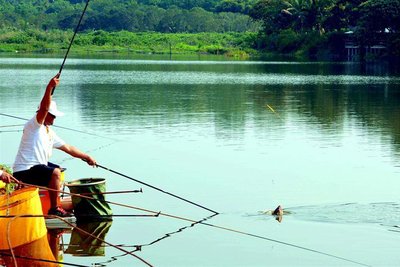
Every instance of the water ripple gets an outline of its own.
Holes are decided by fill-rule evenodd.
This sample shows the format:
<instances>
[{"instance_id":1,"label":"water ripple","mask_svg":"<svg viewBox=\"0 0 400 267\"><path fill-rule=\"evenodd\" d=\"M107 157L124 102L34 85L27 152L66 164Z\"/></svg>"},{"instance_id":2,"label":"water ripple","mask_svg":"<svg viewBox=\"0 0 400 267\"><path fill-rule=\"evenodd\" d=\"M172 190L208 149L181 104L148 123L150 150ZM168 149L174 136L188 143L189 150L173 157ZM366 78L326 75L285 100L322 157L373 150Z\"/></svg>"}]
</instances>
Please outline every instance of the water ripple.
<instances>
[{"instance_id":1,"label":"water ripple","mask_svg":"<svg viewBox=\"0 0 400 267\"><path fill-rule=\"evenodd\" d=\"M356 223L379 224L392 227L399 227L400 223L400 203L392 202L382 202L378 203L368 203L364 204L358 203L333 204L329 205L301 206L287 209L292 212L294 217L304 220L313 221L337 223Z\"/></svg>"},{"instance_id":2,"label":"water ripple","mask_svg":"<svg viewBox=\"0 0 400 267\"><path fill-rule=\"evenodd\" d=\"M254 85L259 84L263 85L267 84L276 85L295 85L318 84L348 84L346 85L366 84L370 85L375 84L400 84L400 77L394 77L363 76L359 75L303 75L293 74L293 75L269 73L227 73L205 72L191 72L181 71L175 72L153 71L114 71L110 70L98 71L85 71L83 75L82 70L70 70L68 74L64 76L63 83L73 83L118 84L186 84L233 84ZM0 70L0 77L4 75Z\"/></svg>"}]
</instances>

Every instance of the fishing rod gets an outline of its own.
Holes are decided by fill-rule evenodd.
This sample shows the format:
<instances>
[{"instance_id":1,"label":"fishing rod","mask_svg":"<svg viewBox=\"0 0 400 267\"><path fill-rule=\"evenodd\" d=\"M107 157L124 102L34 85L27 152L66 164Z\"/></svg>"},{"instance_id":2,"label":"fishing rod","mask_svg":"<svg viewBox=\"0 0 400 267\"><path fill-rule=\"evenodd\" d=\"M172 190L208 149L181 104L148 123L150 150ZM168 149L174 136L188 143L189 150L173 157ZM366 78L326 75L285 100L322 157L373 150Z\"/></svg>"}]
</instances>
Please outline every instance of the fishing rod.
<instances>
[{"instance_id":1,"label":"fishing rod","mask_svg":"<svg viewBox=\"0 0 400 267\"><path fill-rule=\"evenodd\" d=\"M78 30L84 15L86 11L90 0L87 0L86 4L81 15L78 23L74 31L74 33L70 42L67 50L62 63L59 71L57 76L60 77L62 71L66 60L69 53L70 49L72 45ZM54 86L52 89L51 95L53 95L55 88Z\"/></svg>"},{"instance_id":2,"label":"fishing rod","mask_svg":"<svg viewBox=\"0 0 400 267\"><path fill-rule=\"evenodd\" d=\"M197 203L196 203L184 198L172 193L166 191L160 188L154 186L147 183L134 178L133 178L121 173L96 163L96 166L113 173L141 184L161 192L191 204L211 212L215 214L219 214L219 213L215 211Z\"/></svg>"},{"instance_id":3,"label":"fishing rod","mask_svg":"<svg viewBox=\"0 0 400 267\"><path fill-rule=\"evenodd\" d=\"M139 244L140 248L146 246L150 246L165 239L170 237L175 234L182 232L187 229L191 228L198 224L204 223L206 221L211 219L216 216L217 216L217 214L213 214L211 215L191 224L187 226L182 227L175 231L164 234L165 235L149 243L141 245L140 246Z\"/></svg>"},{"instance_id":4,"label":"fishing rod","mask_svg":"<svg viewBox=\"0 0 400 267\"><path fill-rule=\"evenodd\" d=\"M218 229L223 230L256 238L272 242L306 251L334 258L355 264L363 266L371 267L369 265L349 259L324 252L294 244L263 236L231 228L217 225L204 222L200 222L196 220L162 212L158 211L154 211L149 209L118 203L108 201L104 201L108 203L121 206L150 213L157 214L155 217L162 216L180 220L188 222L200 224ZM57 190L41 186L24 183L14 179L23 185L33 186L38 188L45 189L52 191L60 191ZM85 196L68 192L61 191L61 193L72 195L79 197L90 199L94 199L93 197Z\"/></svg>"},{"instance_id":5,"label":"fishing rod","mask_svg":"<svg viewBox=\"0 0 400 267\"><path fill-rule=\"evenodd\" d=\"M92 234L69 222L63 218L59 216L53 215L36 215L37 216L41 216L47 218L56 218L60 220L82 233L100 241L101 242L106 244L112 247L130 255L134 257L147 265L147 266L151 267L154 265L152 265L148 262L140 257L131 252L111 243ZM14 259L15 256L12 247L10 243L10 234L11 224L15 219L23 217L31 217L36 216L34 215L16 215L8 221L7 226L7 240L10 248L11 254Z\"/></svg>"},{"instance_id":6,"label":"fishing rod","mask_svg":"<svg viewBox=\"0 0 400 267\"><path fill-rule=\"evenodd\" d=\"M217 216L217 214L213 214L200 220L187 226L182 227L175 231L164 234L163 236L149 243L130 246L129 247L134 247L135 249L130 251L133 252L131 253L138 251L142 251L142 247L150 246L155 244L167 238L171 237L176 234L180 233L187 229L194 227L195 225L205 221L209 220L215 216ZM109 261L105 262L97 263L100 264L105 264L110 263L117 260L117 257L122 257L128 254L126 254L125 252L125 254L114 256ZM129 246L125 245L124 247L128 247Z\"/></svg>"},{"instance_id":7,"label":"fishing rod","mask_svg":"<svg viewBox=\"0 0 400 267\"><path fill-rule=\"evenodd\" d=\"M211 212L215 214L219 214L218 212L208 208L204 206L177 195L169 192L157 187L147 183L131 177L111 169L96 163L96 166L116 174L144 185L161 192L168 195L172 196L186 202L206 210ZM0 113L0 115L3 115L13 117L15 118L17 116L13 116L5 114ZM84 160L83 158L82 160L86 162L85 158Z\"/></svg>"},{"instance_id":8,"label":"fishing rod","mask_svg":"<svg viewBox=\"0 0 400 267\"><path fill-rule=\"evenodd\" d=\"M86 218L94 218L92 217L98 218L102 218L106 219L112 217L159 217L160 212L157 214L122 214L102 215L94 215L96 216L90 215L79 215L79 217ZM46 217L45 215L23 215L22 218L35 218ZM0 219L8 219L13 218L17 215L0 215Z\"/></svg>"},{"instance_id":9,"label":"fishing rod","mask_svg":"<svg viewBox=\"0 0 400 267\"><path fill-rule=\"evenodd\" d=\"M31 184L25 183L13 178L12 180L17 183L24 186L29 186L34 187L40 189L56 192L60 193L64 195L68 195L82 198L91 200L95 200L98 201L98 199L91 196L74 193L64 191L42 186ZM145 212L154 214L155 215L151 217L158 217L161 213L162 212L149 210L148 209L144 209L130 205L125 204L111 201L103 200L106 203L114 205L132 209L139 210ZM184 219L177 216L176 215L176 219ZM113 216L111 215L107 215L107 217ZM173 217L173 215L170 216ZM2 217L1 215L0 218Z\"/></svg>"},{"instance_id":10,"label":"fishing rod","mask_svg":"<svg viewBox=\"0 0 400 267\"><path fill-rule=\"evenodd\" d=\"M75 264L62 261L57 261L42 259L25 256L18 255L14 255L15 258L32 261L42 262L49 263L59 264L60 266L64 265L68 266L83 267L91 267L87 265L85 265ZM13 255L9 253L3 252L5 251L0 251L0 255L10 257L14 256Z\"/></svg>"},{"instance_id":11,"label":"fishing rod","mask_svg":"<svg viewBox=\"0 0 400 267\"><path fill-rule=\"evenodd\" d=\"M118 194L135 193L143 193L143 190L141 188L138 190L133 190L119 191L115 191L99 192L82 193L80 194L84 195L99 195L114 194Z\"/></svg>"}]
</instances>

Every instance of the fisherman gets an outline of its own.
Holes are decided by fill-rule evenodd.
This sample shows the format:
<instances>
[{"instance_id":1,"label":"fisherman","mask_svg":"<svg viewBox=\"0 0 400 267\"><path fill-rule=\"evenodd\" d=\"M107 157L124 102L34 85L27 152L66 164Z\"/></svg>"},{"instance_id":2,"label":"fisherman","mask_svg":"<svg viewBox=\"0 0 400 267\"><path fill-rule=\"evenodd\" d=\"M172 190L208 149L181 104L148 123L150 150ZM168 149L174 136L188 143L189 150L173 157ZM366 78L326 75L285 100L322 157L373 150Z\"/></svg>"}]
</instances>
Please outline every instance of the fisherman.
<instances>
[{"instance_id":1,"label":"fisherman","mask_svg":"<svg viewBox=\"0 0 400 267\"><path fill-rule=\"evenodd\" d=\"M65 210L57 204L61 181L61 167L48 161L54 148L59 149L76 158L80 158L92 166L96 166L96 162L94 158L76 148L64 142L51 128L56 117L65 115L57 109L56 103L52 98L52 91L59 83L59 73L50 80L46 88L45 92L35 116L25 124L20 144L13 167L14 172L13 176L22 182L50 188L49 193L51 206L48 212L49 215L55 215L61 217L68 217L73 215Z\"/></svg>"}]
</instances>

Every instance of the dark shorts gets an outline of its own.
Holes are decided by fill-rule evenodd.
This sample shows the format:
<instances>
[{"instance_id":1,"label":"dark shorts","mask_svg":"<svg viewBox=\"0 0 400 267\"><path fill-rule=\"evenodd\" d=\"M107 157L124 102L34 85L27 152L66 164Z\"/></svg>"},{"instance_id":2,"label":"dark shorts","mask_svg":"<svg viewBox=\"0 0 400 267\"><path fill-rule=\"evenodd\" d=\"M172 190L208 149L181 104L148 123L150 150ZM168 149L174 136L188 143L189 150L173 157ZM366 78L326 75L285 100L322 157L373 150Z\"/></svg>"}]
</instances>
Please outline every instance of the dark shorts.
<instances>
[{"instance_id":1,"label":"dark shorts","mask_svg":"<svg viewBox=\"0 0 400 267\"><path fill-rule=\"evenodd\" d=\"M28 170L16 172L12 173L14 174L12 175L20 181L25 183L30 184L41 186L48 186L55 168L59 168L60 166L49 162L48 165L40 164L42 165L36 165L32 167Z\"/></svg>"}]
</instances>

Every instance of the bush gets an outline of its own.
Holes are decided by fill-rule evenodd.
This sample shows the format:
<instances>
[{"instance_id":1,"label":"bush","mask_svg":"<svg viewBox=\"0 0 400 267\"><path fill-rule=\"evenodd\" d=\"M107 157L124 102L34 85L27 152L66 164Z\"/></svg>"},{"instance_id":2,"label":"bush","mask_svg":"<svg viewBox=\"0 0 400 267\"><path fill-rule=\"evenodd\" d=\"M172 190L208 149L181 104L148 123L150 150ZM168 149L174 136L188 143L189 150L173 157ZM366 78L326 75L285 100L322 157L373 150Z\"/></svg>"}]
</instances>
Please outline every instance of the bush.
<instances>
[{"instance_id":1,"label":"bush","mask_svg":"<svg viewBox=\"0 0 400 267\"><path fill-rule=\"evenodd\" d=\"M304 55L308 57L308 58L315 59L317 58L319 53L326 53L320 50L330 50L326 48L325 36L321 36L318 32L312 32L303 36L304 40L303 41L303 45L301 46L301 50L304 51Z\"/></svg>"},{"instance_id":2,"label":"bush","mask_svg":"<svg viewBox=\"0 0 400 267\"><path fill-rule=\"evenodd\" d=\"M6 43L23 44L27 43L30 39L29 35L25 32L14 32L10 34L9 34L8 38L3 41Z\"/></svg>"},{"instance_id":3,"label":"bush","mask_svg":"<svg viewBox=\"0 0 400 267\"><path fill-rule=\"evenodd\" d=\"M240 55L242 51L254 53L251 47L257 36L255 33L199 33L195 34L175 33L166 34L151 32L136 33L127 31L109 32L98 30L100 31L78 32L74 41L73 47L75 52L90 51L100 52L104 51L111 52L135 51L159 53L169 53L171 48L172 52L187 53L194 53L201 52L221 55L231 51L230 55ZM72 31L51 30L51 31L30 30L26 33L17 31L0 31L1 51L20 51L35 52L39 51L48 53L53 52L57 52L61 49L67 49L73 35Z\"/></svg>"},{"instance_id":4,"label":"bush","mask_svg":"<svg viewBox=\"0 0 400 267\"><path fill-rule=\"evenodd\" d=\"M276 47L277 47L279 52L284 53L290 53L296 51L301 45L303 41L303 40L302 36L298 33L291 29L287 29L282 31L277 35L276 43Z\"/></svg>"},{"instance_id":5,"label":"bush","mask_svg":"<svg viewBox=\"0 0 400 267\"><path fill-rule=\"evenodd\" d=\"M102 46L106 45L110 40L110 37L108 33L104 31L100 30L99 31L95 31L93 34L94 38L93 36L92 43L93 45Z\"/></svg>"},{"instance_id":6,"label":"bush","mask_svg":"<svg viewBox=\"0 0 400 267\"><path fill-rule=\"evenodd\" d=\"M400 33L395 33L397 34L391 34L390 38L389 39L389 45L388 49L390 52L390 54L396 57L400 57Z\"/></svg>"}]
</instances>

